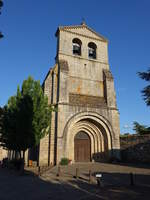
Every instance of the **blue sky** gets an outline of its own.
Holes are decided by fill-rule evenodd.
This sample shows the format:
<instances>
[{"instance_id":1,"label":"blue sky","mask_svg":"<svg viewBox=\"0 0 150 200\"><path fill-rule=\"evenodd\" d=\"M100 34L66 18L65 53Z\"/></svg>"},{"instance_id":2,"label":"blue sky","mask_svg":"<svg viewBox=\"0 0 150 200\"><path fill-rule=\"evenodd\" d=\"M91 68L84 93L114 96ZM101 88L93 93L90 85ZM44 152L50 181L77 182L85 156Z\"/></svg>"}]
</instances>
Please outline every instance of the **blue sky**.
<instances>
[{"instance_id":1,"label":"blue sky","mask_svg":"<svg viewBox=\"0 0 150 200\"><path fill-rule=\"evenodd\" d=\"M75 0L77 1L69 0L52 1L50 0L4 0L4 5L0 19L0 29L5 36L0 42L0 106L6 104L9 97L15 94L18 85L21 85L22 81L30 75L42 82L49 69L55 63L54 59L56 52L56 44L55 31L59 25L72 25L80 24L83 17L85 18L87 25L93 28L93 29L109 39L109 62L111 70L115 79L115 85L117 97L117 103L120 114L120 121L121 133L129 132L133 133L132 126L133 120L143 124L150 125L150 108L146 107L145 103L142 98L140 92L147 83L140 79L136 73L139 71L146 71L150 65L150 28L149 24L150 18L150 0Z\"/></svg>"}]
</instances>

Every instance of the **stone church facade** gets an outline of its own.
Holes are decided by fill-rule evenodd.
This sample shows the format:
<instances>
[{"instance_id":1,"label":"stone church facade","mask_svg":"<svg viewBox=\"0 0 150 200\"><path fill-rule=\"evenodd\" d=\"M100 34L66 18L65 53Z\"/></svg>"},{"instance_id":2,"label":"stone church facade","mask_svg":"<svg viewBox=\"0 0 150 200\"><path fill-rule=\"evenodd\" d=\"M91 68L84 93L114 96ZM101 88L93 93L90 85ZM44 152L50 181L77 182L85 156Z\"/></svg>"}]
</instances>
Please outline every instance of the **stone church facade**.
<instances>
[{"instance_id":1,"label":"stone church facade","mask_svg":"<svg viewBox=\"0 0 150 200\"><path fill-rule=\"evenodd\" d=\"M58 164L63 156L75 162L82 162L107 160L111 157L119 157L120 142L119 139L120 132L119 115L116 103L116 98L114 86L114 80L109 68L108 55L108 40L94 31L84 23L80 25L74 26L67 26L59 27L56 32L57 42L57 47L56 62L54 67L50 69L43 83L44 94L47 95L49 104L50 104L57 108L57 112L52 112L51 127L51 133L41 140L39 154L39 163L44 164Z\"/></svg>"}]
</instances>

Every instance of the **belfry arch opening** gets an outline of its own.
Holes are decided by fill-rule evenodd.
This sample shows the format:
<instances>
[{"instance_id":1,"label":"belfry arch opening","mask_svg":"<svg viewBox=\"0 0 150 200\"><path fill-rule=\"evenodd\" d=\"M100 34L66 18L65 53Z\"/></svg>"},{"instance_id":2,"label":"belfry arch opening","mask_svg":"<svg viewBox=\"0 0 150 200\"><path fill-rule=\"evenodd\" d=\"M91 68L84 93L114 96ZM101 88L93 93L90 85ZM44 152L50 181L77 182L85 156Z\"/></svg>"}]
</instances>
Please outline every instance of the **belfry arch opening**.
<instances>
[{"instance_id":1,"label":"belfry arch opening","mask_svg":"<svg viewBox=\"0 0 150 200\"><path fill-rule=\"evenodd\" d=\"M76 38L75 37L72 41L72 47L73 49L72 50L74 55L78 55L81 56L81 49L82 43L80 39Z\"/></svg>"},{"instance_id":2,"label":"belfry arch opening","mask_svg":"<svg viewBox=\"0 0 150 200\"><path fill-rule=\"evenodd\" d=\"M88 57L94 59L96 59L96 51L97 47L95 43L91 42L89 43L88 44Z\"/></svg>"}]
</instances>

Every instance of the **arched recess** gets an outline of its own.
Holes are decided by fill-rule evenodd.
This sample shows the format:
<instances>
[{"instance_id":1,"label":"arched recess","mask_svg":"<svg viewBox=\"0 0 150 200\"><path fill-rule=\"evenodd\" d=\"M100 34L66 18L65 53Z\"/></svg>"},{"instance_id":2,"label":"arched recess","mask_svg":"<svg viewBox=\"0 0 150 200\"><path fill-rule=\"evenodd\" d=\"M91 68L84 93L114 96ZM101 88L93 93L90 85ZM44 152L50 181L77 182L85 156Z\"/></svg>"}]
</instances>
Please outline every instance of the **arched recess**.
<instances>
[{"instance_id":1,"label":"arched recess","mask_svg":"<svg viewBox=\"0 0 150 200\"><path fill-rule=\"evenodd\" d=\"M112 148L112 137L113 131L111 125L107 119L97 113L93 112L81 112L71 117L71 118L67 123L64 129L63 136L63 144L64 156L67 157L73 161L74 161L74 139L76 134L80 131L84 131L89 135L91 143L91 159L99 160L103 157L107 157L110 155Z\"/></svg>"}]
</instances>

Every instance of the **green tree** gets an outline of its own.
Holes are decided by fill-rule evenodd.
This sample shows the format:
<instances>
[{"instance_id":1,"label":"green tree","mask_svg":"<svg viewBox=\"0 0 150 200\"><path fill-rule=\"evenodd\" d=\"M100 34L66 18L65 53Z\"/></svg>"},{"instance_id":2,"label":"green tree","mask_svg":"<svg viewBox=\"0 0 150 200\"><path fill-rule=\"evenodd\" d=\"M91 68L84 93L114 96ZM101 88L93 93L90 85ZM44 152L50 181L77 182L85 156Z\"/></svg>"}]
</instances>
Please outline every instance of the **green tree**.
<instances>
[{"instance_id":1,"label":"green tree","mask_svg":"<svg viewBox=\"0 0 150 200\"><path fill-rule=\"evenodd\" d=\"M150 106L150 84L148 85L142 90L142 94L147 105L148 106ZM148 69L147 72L138 72L139 77L145 80L146 81L150 82L150 69Z\"/></svg>"},{"instance_id":2,"label":"green tree","mask_svg":"<svg viewBox=\"0 0 150 200\"><path fill-rule=\"evenodd\" d=\"M42 88L39 81L34 81L32 77L29 77L28 79L23 82L21 93L21 94L24 98L25 96L29 98L30 97L32 101L32 116L33 114L32 121L32 130L35 136L35 145L39 144L41 138L43 138L49 130L50 129L51 113L52 109L48 104L48 98L45 96L44 95Z\"/></svg>"},{"instance_id":3,"label":"green tree","mask_svg":"<svg viewBox=\"0 0 150 200\"><path fill-rule=\"evenodd\" d=\"M2 120L3 109L0 107L0 134L1 132Z\"/></svg>"},{"instance_id":4,"label":"green tree","mask_svg":"<svg viewBox=\"0 0 150 200\"><path fill-rule=\"evenodd\" d=\"M133 130L135 130L136 134L141 135L146 134L150 134L150 127L148 127L144 125L142 125L135 121L134 123L133 121Z\"/></svg>"},{"instance_id":5,"label":"green tree","mask_svg":"<svg viewBox=\"0 0 150 200\"><path fill-rule=\"evenodd\" d=\"M0 15L1 13L1 9L3 6L3 2L4 1L0 0Z\"/></svg>"},{"instance_id":6,"label":"green tree","mask_svg":"<svg viewBox=\"0 0 150 200\"><path fill-rule=\"evenodd\" d=\"M37 145L40 143L40 139L44 137L48 133L50 129L51 115L52 110L48 103L48 99L44 94L41 86L39 81L34 81L32 77L27 78L29 79L23 81L21 91L18 87L16 95L11 97L8 101L8 103L3 109L3 114L4 116L2 122L2 135L1 139L4 146L11 150L15 150L13 151L18 152L21 157L21 151L24 153L27 149Z\"/></svg>"},{"instance_id":7,"label":"green tree","mask_svg":"<svg viewBox=\"0 0 150 200\"><path fill-rule=\"evenodd\" d=\"M3 114L3 110L0 106L0 135L1 137L2 127L2 122Z\"/></svg>"},{"instance_id":8,"label":"green tree","mask_svg":"<svg viewBox=\"0 0 150 200\"><path fill-rule=\"evenodd\" d=\"M0 0L0 15L1 13L1 9L3 6L3 2L4 1ZM0 31L0 38L4 37L3 36L3 35Z\"/></svg>"}]
</instances>

